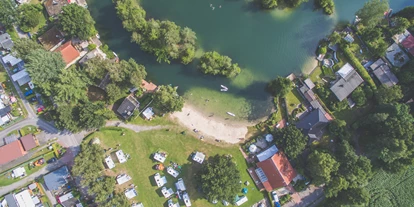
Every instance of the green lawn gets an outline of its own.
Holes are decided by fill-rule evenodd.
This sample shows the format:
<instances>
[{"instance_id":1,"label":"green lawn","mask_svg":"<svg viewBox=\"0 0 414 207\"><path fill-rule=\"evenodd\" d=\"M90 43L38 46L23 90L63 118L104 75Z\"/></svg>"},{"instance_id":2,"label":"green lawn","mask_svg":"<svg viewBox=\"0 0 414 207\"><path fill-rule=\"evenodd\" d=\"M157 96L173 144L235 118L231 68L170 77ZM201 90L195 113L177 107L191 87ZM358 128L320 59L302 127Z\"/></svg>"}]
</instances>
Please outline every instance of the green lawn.
<instances>
[{"instance_id":1,"label":"green lawn","mask_svg":"<svg viewBox=\"0 0 414 207\"><path fill-rule=\"evenodd\" d=\"M32 125L28 125L20 129L20 132L21 136L24 136L28 134L35 134L37 131L37 127Z\"/></svg>"},{"instance_id":2,"label":"green lawn","mask_svg":"<svg viewBox=\"0 0 414 207\"><path fill-rule=\"evenodd\" d=\"M297 108L298 106L303 100L298 91L297 92L296 88L295 88L291 90L285 97L288 110L288 113L291 114L293 110Z\"/></svg>"},{"instance_id":3,"label":"green lawn","mask_svg":"<svg viewBox=\"0 0 414 207\"><path fill-rule=\"evenodd\" d=\"M8 173L6 173L0 176L0 186L6 186L18 181L21 180L20 178L14 179L11 177L11 171ZM47 165L46 164L46 163L41 166L35 167L31 169L29 169L29 164L27 163L20 165L13 168L14 169L20 166L24 166L24 167L26 171L26 175L25 177L30 175L38 171ZM48 151L50 152L45 153L43 157L45 160L45 162L50 159L54 157L54 156L53 152L52 152ZM40 157L39 158L40 160Z\"/></svg>"},{"instance_id":4,"label":"green lawn","mask_svg":"<svg viewBox=\"0 0 414 207\"><path fill-rule=\"evenodd\" d=\"M137 118L135 113L129 122L128 120L128 123L140 125L152 126L163 125L170 125L171 123L166 116L164 117L157 116L153 118L153 119L149 121L150 120L146 120L141 116L137 116Z\"/></svg>"},{"instance_id":5,"label":"green lawn","mask_svg":"<svg viewBox=\"0 0 414 207\"><path fill-rule=\"evenodd\" d=\"M381 207L400 206L413 206L414 200L414 166L407 170L402 173L398 174L391 174L381 170L374 175L372 179L369 183L367 187L371 195L369 206Z\"/></svg>"},{"instance_id":6,"label":"green lawn","mask_svg":"<svg viewBox=\"0 0 414 207\"><path fill-rule=\"evenodd\" d=\"M10 36L13 41L15 41L19 39L18 33L17 32L14 27L8 27L6 31Z\"/></svg>"},{"instance_id":7,"label":"green lawn","mask_svg":"<svg viewBox=\"0 0 414 207\"><path fill-rule=\"evenodd\" d=\"M315 83L323 81L321 79L322 72L321 67L317 67L314 71L313 70L309 77L312 81L313 82Z\"/></svg>"},{"instance_id":8,"label":"green lawn","mask_svg":"<svg viewBox=\"0 0 414 207\"><path fill-rule=\"evenodd\" d=\"M182 166L182 172L180 176L184 179L186 187L191 199L193 206L222 206L221 202L216 205L211 204L205 200L200 192L196 190L196 182L194 176L195 172L200 168L200 164L194 164L190 159L190 154L195 151L200 151L204 153L208 156L212 156L216 154L231 154L240 170L242 182L249 181L251 185L247 186L249 191L247 195L249 201L243 206L250 206L263 198L264 194L258 191L249 175L247 171L248 166L239 150L238 146L216 146L199 140L193 137L181 134L182 128L173 127L169 130L164 129L162 130L149 131L138 133L125 129L111 127L113 128L104 128L92 134L88 138L99 137L104 148L115 148L117 144L121 144L121 149L132 157L129 161L123 164L117 163L113 170L115 173L108 174L115 175L126 172L131 176L135 185L137 185L138 195L134 200L138 202L142 202L145 206L163 206L167 201L160 193L160 189L156 187L152 176L157 172L161 172L153 169L153 167L156 163L151 158L151 154L159 150L167 152L168 156L164 164L168 166L171 160L172 161ZM175 189L174 185L177 180L167 174L167 178L168 182L166 186ZM160 174L166 174L165 171ZM121 135L123 130L124 136ZM241 188L246 186L242 185Z\"/></svg>"}]
</instances>

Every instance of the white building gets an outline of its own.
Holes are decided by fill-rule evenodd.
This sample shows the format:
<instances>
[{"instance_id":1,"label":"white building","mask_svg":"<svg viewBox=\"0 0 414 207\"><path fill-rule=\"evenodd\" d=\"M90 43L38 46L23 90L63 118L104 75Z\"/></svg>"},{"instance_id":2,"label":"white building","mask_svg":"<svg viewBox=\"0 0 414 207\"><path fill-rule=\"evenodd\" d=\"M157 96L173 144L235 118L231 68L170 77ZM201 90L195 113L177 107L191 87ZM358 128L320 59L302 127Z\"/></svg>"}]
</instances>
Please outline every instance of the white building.
<instances>
[{"instance_id":1,"label":"white building","mask_svg":"<svg viewBox=\"0 0 414 207\"><path fill-rule=\"evenodd\" d=\"M70 193L67 193L63 195L58 198L60 203L62 203L69 200L74 197L72 193L73 192L68 192Z\"/></svg>"},{"instance_id":2,"label":"white building","mask_svg":"<svg viewBox=\"0 0 414 207\"><path fill-rule=\"evenodd\" d=\"M15 198L19 207L35 207L35 205L31 196L29 190L25 190L16 194L15 193Z\"/></svg>"},{"instance_id":3,"label":"white building","mask_svg":"<svg viewBox=\"0 0 414 207\"><path fill-rule=\"evenodd\" d=\"M239 206L248 201L247 197L246 196L242 196L238 201L237 200L235 204L237 205L235 206Z\"/></svg>"},{"instance_id":4,"label":"white building","mask_svg":"<svg viewBox=\"0 0 414 207\"><path fill-rule=\"evenodd\" d=\"M178 202L176 203L175 204L171 198L169 201L168 199L168 207L180 207L179 203Z\"/></svg>"}]
</instances>

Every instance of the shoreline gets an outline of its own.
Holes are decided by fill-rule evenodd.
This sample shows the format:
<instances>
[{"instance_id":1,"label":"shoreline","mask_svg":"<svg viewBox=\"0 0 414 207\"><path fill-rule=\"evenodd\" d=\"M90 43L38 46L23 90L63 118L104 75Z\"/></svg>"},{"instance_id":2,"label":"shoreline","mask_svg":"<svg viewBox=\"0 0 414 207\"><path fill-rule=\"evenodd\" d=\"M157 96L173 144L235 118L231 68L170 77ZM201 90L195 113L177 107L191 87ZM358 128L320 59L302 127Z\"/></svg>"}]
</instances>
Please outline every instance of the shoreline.
<instances>
[{"instance_id":1,"label":"shoreline","mask_svg":"<svg viewBox=\"0 0 414 207\"><path fill-rule=\"evenodd\" d=\"M183 108L181 112L174 112L169 116L175 119L182 125L192 131L197 130L198 138L202 136L205 138L211 138L226 142L232 144L236 144L242 141L246 138L248 131L247 127L252 125L252 123L242 121L226 120L225 118L208 116L202 113L200 110L188 103L185 103Z\"/></svg>"}]
</instances>

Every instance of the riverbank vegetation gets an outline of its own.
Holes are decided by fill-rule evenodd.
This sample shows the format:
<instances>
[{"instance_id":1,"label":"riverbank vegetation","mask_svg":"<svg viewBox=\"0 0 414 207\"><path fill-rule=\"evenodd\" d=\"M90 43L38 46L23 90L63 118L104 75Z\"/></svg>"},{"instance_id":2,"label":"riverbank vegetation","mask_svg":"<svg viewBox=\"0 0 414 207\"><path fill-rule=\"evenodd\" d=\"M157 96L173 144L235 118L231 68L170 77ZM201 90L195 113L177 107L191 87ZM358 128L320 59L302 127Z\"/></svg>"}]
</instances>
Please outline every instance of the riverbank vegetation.
<instances>
[{"instance_id":1,"label":"riverbank vegetation","mask_svg":"<svg viewBox=\"0 0 414 207\"><path fill-rule=\"evenodd\" d=\"M207 52L202 55L200 59L199 67L201 71L205 74L217 75L221 75L225 76L229 78L235 77L237 75L241 72L241 70L237 63L233 64L231 59L227 56L220 55L220 54L214 51L212 52Z\"/></svg>"},{"instance_id":2,"label":"riverbank vegetation","mask_svg":"<svg viewBox=\"0 0 414 207\"><path fill-rule=\"evenodd\" d=\"M146 20L146 11L133 0L115 0L117 14L122 21L124 27L127 31L132 32L132 41L140 45L143 50L156 56L158 62L165 62L170 63L171 60L179 60L181 63L186 64L190 63L194 59L196 44L196 33L187 27L182 28L173 22L166 20L161 21L153 19Z\"/></svg>"},{"instance_id":3,"label":"riverbank vegetation","mask_svg":"<svg viewBox=\"0 0 414 207\"><path fill-rule=\"evenodd\" d=\"M315 2L314 2L316 7L322 9L325 14L329 15L333 14L335 5L333 0L315 0Z\"/></svg>"},{"instance_id":4,"label":"riverbank vegetation","mask_svg":"<svg viewBox=\"0 0 414 207\"><path fill-rule=\"evenodd\" d=\"M158 62L164 62L169 63L173 60L178 60L183 64L188 64L194 60L196 48L196 33L187 27L183 28L170 21L166 20L161 21L153 19L146 20L146 12L133 0L115 0L116 6L117 14L122 21L124 27L127 31L132 32L132 41L140 45L143 50L156 56ZM241 71L240 67L236 64L231 63L231 59L227 56L224 56L214 51L215 52L207 52L201 57L199 67L204 74L223 75L229 78L233 77L240 73Z\"/></svg>"},{"instance_id":5,"label":"riverbank vegetation","mask_svg":"<svg viewBox=\"0 0 414 207\"><path fill-rule=\"evenodd\" d=\"M90 37L96 34L96 30L94 26L95 22L91 16L89 11L85 8L76 4L70 4L62 7L62 13L59 14L58 23L59 28L66 34L71 37L77 37L82 40L86 40Z\"/></svg>"}]
</instances>

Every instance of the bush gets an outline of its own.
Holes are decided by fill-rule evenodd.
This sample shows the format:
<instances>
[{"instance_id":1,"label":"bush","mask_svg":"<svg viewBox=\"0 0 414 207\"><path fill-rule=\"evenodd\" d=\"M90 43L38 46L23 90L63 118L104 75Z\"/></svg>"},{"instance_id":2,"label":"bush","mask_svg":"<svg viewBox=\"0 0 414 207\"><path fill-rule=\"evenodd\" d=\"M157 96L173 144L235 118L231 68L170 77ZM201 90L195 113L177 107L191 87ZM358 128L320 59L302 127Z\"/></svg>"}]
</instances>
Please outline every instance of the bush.
<instances>
[{"instance_id":1,"label":"bush","mask_svg":"<svg viewBox=\"0 0 414 207\"><path fill-rule=\"evenodd\" d=\"M358 107L363 106L367 103L367 99L365 94L362 88L363 87L358 87L357 89L353 91L352 95L351 95L353 100Z\"/></svg>"},{"instance_id":2,"label":"bush","mask_svg":"<svg viewBox=\"0 0 414 207\"><path fill-rule=\"evenodd\" d=\"M283 205L287 203L291 200L291 198L290 194L288 194L279 198L280 204Z\"/></svg>"},{"instance_id":3,"label":"bush","mask_svg":"<svg viewBox=\"0 0 414 207\"><path fill-rule=\"evenodd\" d=\"M293 189L294 187L295 191L300 192L306 189L306 180L299 180L293 184Z\"/></svg>"},{"instance_id":4,"label":"bush","mask_svg":"<svg viewBox=\"0 0 414 207\"><path fill-rule=\"evenodd\" d=\"M105 53L108 59L112 59L116 57L115 56L113 52L113 51L110 50L108 46L109 45L104 44L106 45L103 45L101 49L103 53L104 52Z\"/></svg>"},{"instance_id":5,"label":"bush","mask_svg":"<svg viewBox=\"0 0 414 207\"><path fill-rule=\"evenodd\" d=\"M89 51L91 51L95 49L96 49L97 45L95 44L89 44L87 48L88 48Z\"/></svg>"},{"instance_id":6,"label":"bush","mask_svg":"<svg viewBox=\"0 0 414 207\"><path fill-rule=\"evenodd\" d=\"M13 117L17 117L20 116L20 111L16 109L18 108L13 108L11 112L11 113Z\"/></svg>"},{"instance_id":7,"label":"bush","mask_svg":"<svg viewBox=\"0 0 414 207\"><path fill-rule=\"evenodd\" d=\"M343 51L345 55L349 59L351 63L349 64L353 65L358 72L361 76L368 84L371 88L375 91L377 88L373 80L367 71L359 61L350 50L348 46L343 44L341 44L341 48Z\"/></svg>"}]
</instances>

